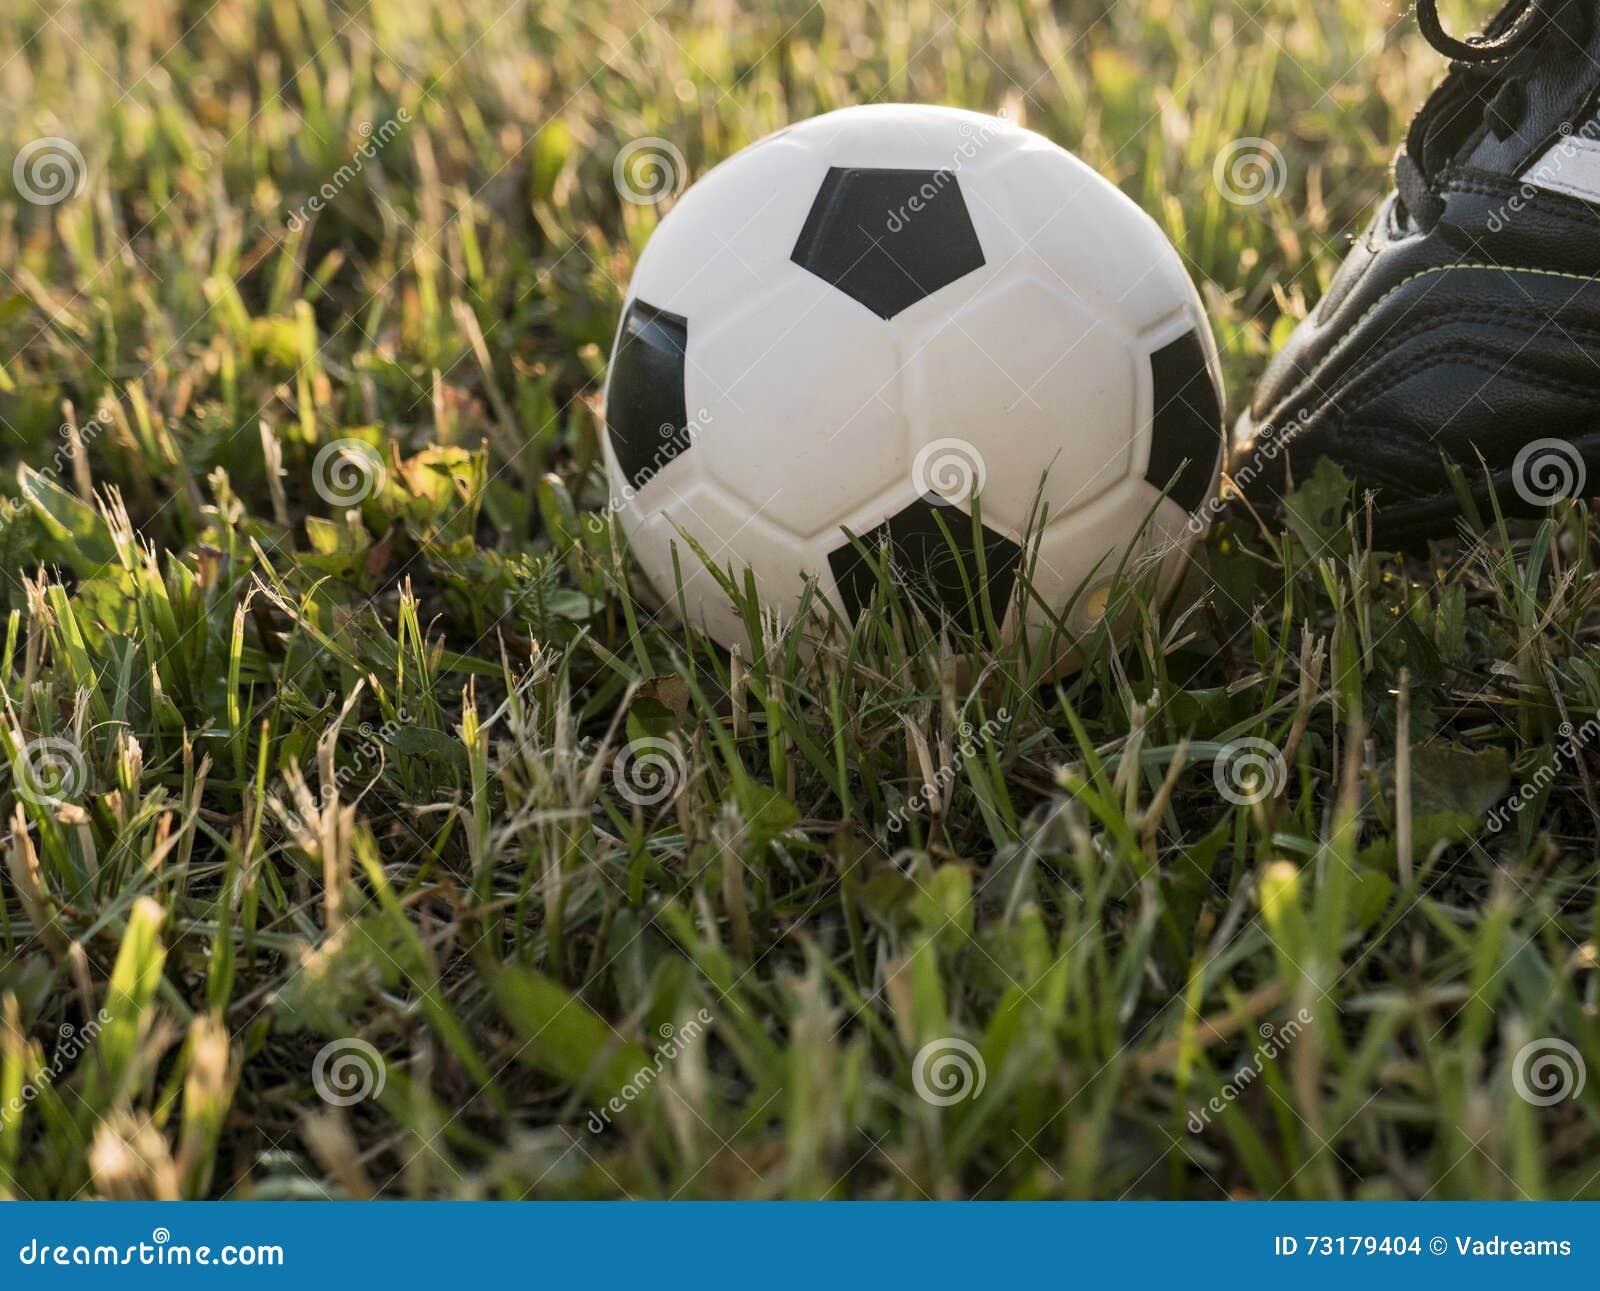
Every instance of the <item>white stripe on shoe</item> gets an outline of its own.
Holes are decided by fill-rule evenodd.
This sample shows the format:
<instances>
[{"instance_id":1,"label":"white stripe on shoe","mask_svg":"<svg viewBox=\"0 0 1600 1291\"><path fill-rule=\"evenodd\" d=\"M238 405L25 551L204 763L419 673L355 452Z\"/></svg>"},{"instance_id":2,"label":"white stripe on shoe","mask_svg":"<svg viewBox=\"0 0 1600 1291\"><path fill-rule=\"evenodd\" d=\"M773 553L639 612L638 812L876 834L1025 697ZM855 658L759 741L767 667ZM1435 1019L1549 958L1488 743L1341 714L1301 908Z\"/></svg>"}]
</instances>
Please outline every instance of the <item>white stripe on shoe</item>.
<instances>
[{"instance_id":1,"label":"white stripe on shoe","mask_svg":"<svg viewBox=\"0 0 1600 1291\"><path fill-rule=\"evenodd\" d=\"M1522 178L1524 183L1549 191L1560 193L1587 201L1600 201L1600 141L1584 136L1570 135L1560 139L1530 166Z\"/></svg>"}]
</instances>

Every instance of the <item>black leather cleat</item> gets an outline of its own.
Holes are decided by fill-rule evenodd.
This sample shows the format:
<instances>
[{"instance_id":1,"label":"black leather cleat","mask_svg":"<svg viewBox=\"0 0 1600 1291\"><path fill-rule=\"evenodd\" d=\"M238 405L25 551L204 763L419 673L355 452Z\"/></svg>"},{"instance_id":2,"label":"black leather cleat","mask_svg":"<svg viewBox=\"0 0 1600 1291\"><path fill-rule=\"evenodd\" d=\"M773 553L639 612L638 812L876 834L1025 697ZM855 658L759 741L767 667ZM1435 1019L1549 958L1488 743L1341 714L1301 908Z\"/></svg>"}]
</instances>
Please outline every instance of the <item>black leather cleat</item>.
<instances>
[{"instance_id":1,"label":"black leather cleat","mask_svg":"<svg viewBox=\"0 0 1600 1291\"><path fill-rule=\"evenodd\" d=\"M1307 477L1319 458L1328 457L1374 498L1375 523L1382 540L1404 542L1451 533L1459 508L1443 463L1455 460L1486 497L1484 463L1507 512L1528 513L1582 489L1585 474L1600 477L1600 0L1513 0L1480 36L1462 42L1442 31L1434 0L1417 0L1418 21L1431 44L1452 59L1450 71L1416 116L1395 165L1396 183L1314 310L1271 363L1239 428L1230 473L1246 495L1274 494Z\"/></svg>"}]
</instances>

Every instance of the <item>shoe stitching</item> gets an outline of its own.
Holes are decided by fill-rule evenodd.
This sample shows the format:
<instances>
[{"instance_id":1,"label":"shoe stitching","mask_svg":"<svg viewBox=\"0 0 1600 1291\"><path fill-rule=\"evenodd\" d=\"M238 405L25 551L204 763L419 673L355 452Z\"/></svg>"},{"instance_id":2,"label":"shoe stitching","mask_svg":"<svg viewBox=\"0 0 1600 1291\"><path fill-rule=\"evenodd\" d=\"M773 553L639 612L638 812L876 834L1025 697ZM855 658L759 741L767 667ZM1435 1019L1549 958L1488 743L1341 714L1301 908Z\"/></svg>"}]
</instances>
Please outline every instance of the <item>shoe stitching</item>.
<instances>
[{"instance_id":1,"label":"shoe stitching","mask_svg":"<svg viewBox=\"0 0 1600 1291\"><path fill-rule=\"evenodd\" d=\"M1437 314L1448 312L1457 320L1471 321L1497 317L1502 323L1527 325L1530 321L1522 310L1510 306L1482 305L1463 310L1457 302L1442 300L1436 303L1420 302L1415 306L1418 316L1402 329L1383 338L1389 344L1403 343L1437 325ZM1368 317L1380 309L1389 298L1409 283L1428 275L1454 269L1487 269L1534 274L1600 285L1600 277L1553 270L1479 264L1456 264L1434 267L1409 276L1398 283L1364 311L1345 331L1346 338L1355 334ZM1274 403L1263 422L1277 422L1276 411L1289 404L1310 402L1304 395L1310 394L1327 402L1337 402L1337 395L1328 395L1319 386L1328 374L1323 370L1328 356ZM1591 339L1600 339L1600 331L1577 323L1561 325L1568 331L1579 333ZM1359 378L1344 374L1335 382L1336 390Z\"/></svg>"},{"instance_id":2,"label":"shoe stitching","mask_svg":"<svg viewBox=\"0 0 1600 1291\"><path fill-rule=\"evenodd\" d=\"M1505 376L1509 379L1521 379L1523 384L1583 399L1593 395L1593 388L1528 366L1510 368L1505 354L1479 342L1459 338L1441 342L1426 348L1397 369L1380 373L1364 373L1346 377L1336 388L1336 393L1328 398L1329 403L1344 399L1352 409L1339 425L1342 432L1357 432L1362 428L1376 428L1378 424L1361 420L1360 414L1411 377L1443 360L1459 361L1495 377ZM1391 434L1394 426L1391 421L1383 427Z\"/></svg>"},{"instance_id":3,"label":"shoe stitching","mask_svg":"<svg viewBox=\"0 0 1600 1291\"><path fill-rule=\"evenodd\" d=\"M1480 341L1454 339L1426 347L1396 370L1383 374L1383 380L1368 391L1350 397L1354 412L1358 412L1389 393L1406 380L1436 363L1442 358L1461 361L1495 376L1504 376L1507 380L1520 379L1523 384L1580 397L1593 396L1593 388L1527 365L1513 366L1506 356ZM1350 384L1355 385L1361 378L1355 378Z\"/></svg>"},{"instance_id":4,"label":"shoe stitching","mask_svg":"<svg viewBox=\"0 0 1600 1291\"><path fill-rule=\"evenodd\" d=\"M1468 262L1459 262L1427 268L1409 276L1397 283L1362 313L1346 331L1346 335L1353 333L1392 296L1410 283L1431 275L1455 271L1488 271L1500 273L1521 273L1600 285L1600 276L1524 266Z\"/></svg>"},{"instance_id":5,"label":"shoe stitching","mask_svg":"<svg viewBox=\"0 0 1600 1291\"><path fill-rule=\"evenodd\" d=\"M1592 208L1586 203L1559 190L1547 188L1526 179L1510 181L1479 173L1473 177L1454 179L1443 187L1443 193L1461 193L1494 198L1520 198L1525 209L1530 208L1541 214L1565 218L1579 214L1594 214Z\"/></svg>"}]
</instances>

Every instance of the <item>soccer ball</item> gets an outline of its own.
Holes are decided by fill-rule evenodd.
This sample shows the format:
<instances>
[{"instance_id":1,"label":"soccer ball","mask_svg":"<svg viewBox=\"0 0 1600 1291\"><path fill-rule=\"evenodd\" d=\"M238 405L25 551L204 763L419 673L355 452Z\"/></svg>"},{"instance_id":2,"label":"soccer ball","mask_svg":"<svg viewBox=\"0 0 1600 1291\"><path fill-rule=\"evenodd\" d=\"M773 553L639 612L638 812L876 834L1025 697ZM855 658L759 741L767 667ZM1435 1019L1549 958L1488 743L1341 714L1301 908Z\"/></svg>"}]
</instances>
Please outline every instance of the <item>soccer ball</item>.
<instances>
[{"instance_id":1,"label":"soccer ball","mask_svg":"<svg viewBox=\"0 0 1600 1291\"><path fill-rule=\"evenodd\" d=\"M1216 487L1223 443L1221 383L1215 345L1199 299L1174 249L1140 208L1068 152L1005 119L932 106L880 105L839 110L777 132L716 167L682 196L648 240L629 288L608 374L605 449L612 504L632 551L667 609L683 608L725 646L748 641L740 613L693 547L741 584L750 569L764 607L792 614L810 580L849 623L869 609L881 553L925 606L969 627L988 622L1055 642L1064 654L1105 615L1112 581L1147 573L1160 595L1170 591Z\"/></svg>"}]
</instances>

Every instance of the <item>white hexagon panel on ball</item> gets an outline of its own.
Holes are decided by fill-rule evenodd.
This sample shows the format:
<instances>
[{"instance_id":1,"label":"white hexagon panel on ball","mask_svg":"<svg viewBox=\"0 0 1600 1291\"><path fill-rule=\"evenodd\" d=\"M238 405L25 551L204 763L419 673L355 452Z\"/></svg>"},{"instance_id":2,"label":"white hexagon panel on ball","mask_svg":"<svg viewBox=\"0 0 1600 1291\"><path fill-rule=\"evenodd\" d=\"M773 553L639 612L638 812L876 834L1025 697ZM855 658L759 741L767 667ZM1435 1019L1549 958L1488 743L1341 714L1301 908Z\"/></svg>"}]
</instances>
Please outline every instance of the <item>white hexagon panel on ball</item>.
<instances>
[{"instance_id":1,"label":"white hexagon panel on ball","mask_svg":"<svg viewBox=\"0 0 1600 1291\"><path fill-rule=\"evenodd\" d=\"M1215 486L1223 441L1220 379L1213 338L1180 259L1154 223L1112 186L1057 146L1002 119L943 108L890 105L841 110L791 127L724 162L685 194L648 242L630 287L607 382L607 463L614 502L633 550L664 603L676 601L671 545L686 532L721 564L752 569L763 600L782 617L793 611L809 576L850 621L868 612L875 578L847 533L890 548L898 573L955 621L1003 620L1008 631L1044 632L1079 592L1069 631L1093 629L1095 582L1116 567L1162 566L1157 585L1169 588ZM713 581L691 576L692 551L678 544L689 614L725 645L744 640L743 625ZM1017 609L1033 540L1034 590L1052 609ZM982 563L988 582L975 589L958 575Z\"/></svg>"}]
</instances>

